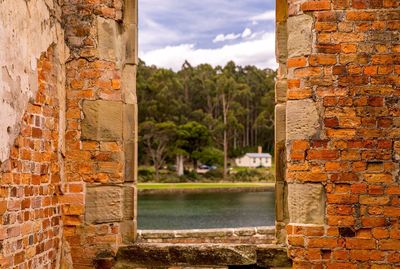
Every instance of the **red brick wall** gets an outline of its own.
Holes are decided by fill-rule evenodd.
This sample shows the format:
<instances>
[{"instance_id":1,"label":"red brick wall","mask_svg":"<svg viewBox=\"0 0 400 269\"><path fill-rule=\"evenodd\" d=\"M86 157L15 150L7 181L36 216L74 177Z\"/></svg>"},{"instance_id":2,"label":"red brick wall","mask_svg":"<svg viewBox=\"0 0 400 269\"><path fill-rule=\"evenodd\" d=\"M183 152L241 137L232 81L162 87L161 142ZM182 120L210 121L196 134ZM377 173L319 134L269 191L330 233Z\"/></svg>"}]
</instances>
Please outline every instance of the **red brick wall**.
<instances>
[{"instance_id":1,"label":"red brick wall","mask_svg":"<svg viewBox=\"0 0 400 269\"><path fill-rule=\"evenodd\" d=\"M343 0L297 1L291 0L289 4L289 17L305 13L311 15L314 21L312 54L288 59L288 100L310 99L314 101L318 107L320 129L317 134L309 139L287 141L288 157L287 182L304 184L313 183L323 184L326 196L324 225L313 225L291 224L287 226L289 253L294 260L294 268L400 268L400 229L399 225L400 207L399 162L400 140L400 0Z\"/></svg>"},{"instance_id":2,"label":"red brick wall","mask_svg":"<svg viewBox=\"0 0 400 269\"><path fill-rule=\"evenodd\" d=\"M59 102L57 88L57 62L53 55L53 49L51 48L38 60L38 81L39 89L35 97L29 103L21 123L21 130L11 151L9 160L2 164L0 174L0 268L55 268L59 262L62 230L61 221L61 209L57 199L60 189L60 175L58 151L59 145Z\"/></svg>"}]
</instances>

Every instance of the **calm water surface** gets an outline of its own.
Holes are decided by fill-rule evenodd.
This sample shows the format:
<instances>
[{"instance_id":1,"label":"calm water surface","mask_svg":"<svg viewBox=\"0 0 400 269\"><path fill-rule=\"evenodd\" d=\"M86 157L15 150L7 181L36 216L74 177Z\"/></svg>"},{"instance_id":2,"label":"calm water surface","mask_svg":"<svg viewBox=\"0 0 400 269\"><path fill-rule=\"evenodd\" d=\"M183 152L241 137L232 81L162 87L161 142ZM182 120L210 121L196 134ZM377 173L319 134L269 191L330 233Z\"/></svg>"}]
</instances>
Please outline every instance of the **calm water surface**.
<instances>
[{"instance_id":1,"label":"calm water surface","mask_svg":"<svg viewBox=\"0 0 400 269\"><path fill-rule=\"evenodd\" d=\"M270 226L275 224L274 200L274 192L246 192L244 193L212 193L190 194L147 194L139 195L138 202L138 223L139 229L194 229L217 228L230 228L256 226Z\"/></svg>"}]
</instances>

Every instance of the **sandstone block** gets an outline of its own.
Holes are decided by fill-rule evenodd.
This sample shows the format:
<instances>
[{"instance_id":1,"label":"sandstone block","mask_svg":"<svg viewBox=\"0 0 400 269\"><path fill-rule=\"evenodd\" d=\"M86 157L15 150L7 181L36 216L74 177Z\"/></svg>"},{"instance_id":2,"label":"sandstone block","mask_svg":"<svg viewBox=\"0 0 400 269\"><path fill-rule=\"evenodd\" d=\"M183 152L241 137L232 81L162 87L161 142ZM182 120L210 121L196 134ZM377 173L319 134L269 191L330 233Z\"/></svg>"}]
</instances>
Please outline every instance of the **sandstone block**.
<instances>
[{"instance_id":1,"label":"sandstone block","mask_svg":"<svg viewBox=\"0 0 400 269\"><path fill-rule=\"evenodd\" d=\"M286 118L286 132L287 140L295 140L308 139L317 134L320 127L319 121L319 117L316 105L316 103L308 99L304 99L306 100L287 101Z\"/></svg>"},{"instance_id":2,"label":"sandstone block","mask_svg":"<svg viewBox=\"0 0 400 269\"><path fill-rule=\"evenodd\" d=\"M287 23L285 22L280 22L276 24L276 58L278 63L286 63L288 56L288 40Z\"/></svg>"},{"instance_id":3,"label":"sandstone block","mask_svg":"<svg viewBox=\"0 0 400 269\"><path fill-rule=\"evenodd\" d=\"M130 104L135 104L137 103L136 90L136 77L137 69L135 65L130 65L126 64L123 69L122 74L122 83L123 99L125 103Z\"/></svg>"},{"instance_id":4,"label":"sandstone block","mask_svg":"<svg viewBox=\"0 0 400 269\"><path fill-rule=\"evenodd\" d=\"M284 104L279 104L275 106L275 143L277 143L282 142L286 140L286 105Z\"/></svg>"},{"instance_id":5,"label":"sandstone block","mask_svg":"<svg viewBox=\"0 0 400 269\"><path fill-rule=\"evenodd\" d=\"M278 103L286 102L287 96L288 84L287 79L284 79L276 81L275 86L275 101Z\"/></svg>"},{"instance_id":6,"label":"sandstone block","mask_svg":"<svg viewBox=\"0 0 400 269\"><path fill-rule=\"evenodd\" d=\"M84 118L82 122L82 138L85 140L110 141L122 140L123 130L123 104L119 102L98 100L96 101L84 101L83 108Z\"/></svg>"},{"instance_id":7,"label":"sandstone block","mask_svg":"<svg viewBox=\"0 0 400 269\"><path fill-rule=\"evenodd\" d=\"M325 202L325 194L324 189L322 184L288 184L288 206L290 221L290 223L309 224L324 224Z\"/></svg>"},{"instance_id":8,"label":"sandstone block","mask_svg":"<svg viewBox=\"0 0 400 269\"><path fill-rule=\"evenodd\" d=\"M287 22L288 32L288 54L289 58L306 55L308 55L311 53L312 45L312 36L313 20L311 16L303 14L305 15L290 17Z\"/></svg>"},{"instance_id":9,"label":"sandstone block","mask_svg":"<svg viewBox=\"0 0 400 269\"><path fill-rule=\"evenodd\" d=\"M134 182L136 179L136 174L135 176L136 170L136 158L135 160L136 154L136 144L133 142L129 143L125 143L124 149L125 159L125 182Z\"/></svg>"},{"instance_id":10,"label":"sandstone block","mask_svg":"<svg viewBox=\"0 0 400 269\"><path fill-rule=\"evenodd\" d=\"M120 31L118 23L114 20L110 19L106 19L102 17L98 16L97 18L98 36L98 47L99 57L104 60L114 61L118 63L117 64L121 62L121 56L122 52L121 39Z\"/></svg>"},{"instance_id":11,"label":"sandstone block","mask_svg":"<svg viewBox=\"0 0 400 269\"><path fill-rule=\"evenodd\" d=\"M88 187L86 192L85 211L85 221L88 223L103 223L121 221L123 217L123 212L122 208L123 204L123 189L118 186L96 186L92 187Z\"/></svg>"},{"instance_id":12,"label":"sandstone block","mask_svg":"<svg viewBox=\"0 0 400 269\"><path fill-rule=\"evenodd\" d=\"M124 186L124 190L123 209L123 216L125 220L132 220L135 218L136 214L136 206L137 200L135 187L131 186Z\"/></svg>"}]
</instances>

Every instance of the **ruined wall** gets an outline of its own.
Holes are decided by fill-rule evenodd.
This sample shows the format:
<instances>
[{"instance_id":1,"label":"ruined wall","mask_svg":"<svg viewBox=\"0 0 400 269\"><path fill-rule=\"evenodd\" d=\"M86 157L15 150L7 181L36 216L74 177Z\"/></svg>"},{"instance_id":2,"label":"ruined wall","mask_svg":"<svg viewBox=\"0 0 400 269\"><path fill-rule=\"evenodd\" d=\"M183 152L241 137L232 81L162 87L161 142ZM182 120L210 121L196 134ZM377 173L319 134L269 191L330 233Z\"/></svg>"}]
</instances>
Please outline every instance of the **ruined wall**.
<instances>
[{"instance_id":1,"label":"ruined wall","mask_svg":"<svg viewBox=\"0 0 400 269\"><path fill-rule=\"evenodd\" d=\"M88 0L77 1L73 0L65 0L63 7L63 22L65 26L66 43L70 50L70 56L66 65L66 86L67 98L66 121L66 149L65 178L66 182L62 199L63 209L64 236L70 247L74 269L93 267L93 257L109 252L115 252L122 243L132 241L136 232L135 211L136 201L135 177L136 166L136 113L135 76L137 60L136 44L137 40L137 4L135 0L100 0L96 1Z\"/></svg>"},{"instance_id":2,"label":"ruined wall","mask_svg":"<svg viewBox=\"0 0 400 269\"><path fill-rule=\"evenodd\" d=\"M288 192L289 226L287 226L289 254L294 260L294 268L394 268L400 264L400 241L399 218L400 214L399 189L399 126L400 22L400 2L396 0L323 0L319 1L289 0L287 26L288 36L287 52L286 137L287 160L286 177Z\"/></svg>"},{"instance_id":3,"label":"ruined wall","mask_svg":"<svg viewBox=\"0 0 400 269\"><path fill-rule=\"evenodd\" d=\"M0 132L0 268L56 268L60 262L62 229L61 220L61 209L57 200L62 174L62 156L64 116L63 109L65 100L63 68L64 58L63 33L60 23L61 10L56 1L40 1L8 0L0 2L0 118L2 122Z\"/></svg>"},{"instance_id":4,"label":"ruined wall","mask_svg":"<svg viewBox=\"0 0 400 269\"><path fill-rule=\"evenodd\" d=\"M51 44L61 44L57 49L56 53L60 54L61 61L64 57L63 46L63 31L60 24L60 14L61 10L56 1L48 0L29 1L21 0L6 0L0 2L0 21L1 25L0 30L0 48L0 91L0 117L4 127L0 128L0 162L5 162L8 158L10 154L10 150L20 130L20 123L29 99L34 99L38 90L37 67L37 62L43 52L47 51Z\"/></svg>"}]
</instances>

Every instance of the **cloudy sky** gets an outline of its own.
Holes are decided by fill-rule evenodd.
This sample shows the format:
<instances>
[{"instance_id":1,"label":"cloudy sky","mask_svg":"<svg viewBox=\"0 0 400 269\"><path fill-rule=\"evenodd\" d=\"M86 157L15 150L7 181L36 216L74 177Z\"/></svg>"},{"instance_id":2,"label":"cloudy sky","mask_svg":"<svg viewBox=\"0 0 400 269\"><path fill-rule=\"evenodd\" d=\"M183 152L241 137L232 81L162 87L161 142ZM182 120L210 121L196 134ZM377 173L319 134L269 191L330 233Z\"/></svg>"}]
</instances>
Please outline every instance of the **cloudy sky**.
<instances>
[{"instance_id":1,"label":"cloudy sky","mask_svg":"<svg viewBox=\"0 0 400 269\"><path fill-rule=\"evenodd\" d=\"M274 55L275 43L274 29L275 5L275 0L139 0L139 55L146 63L177 70L186 59L194 65L202 63L209 63L213 65L224 65L227 61L232 60L241 65L255 65L262 68L276 68Z\"/></svg>"}]
</instances>

